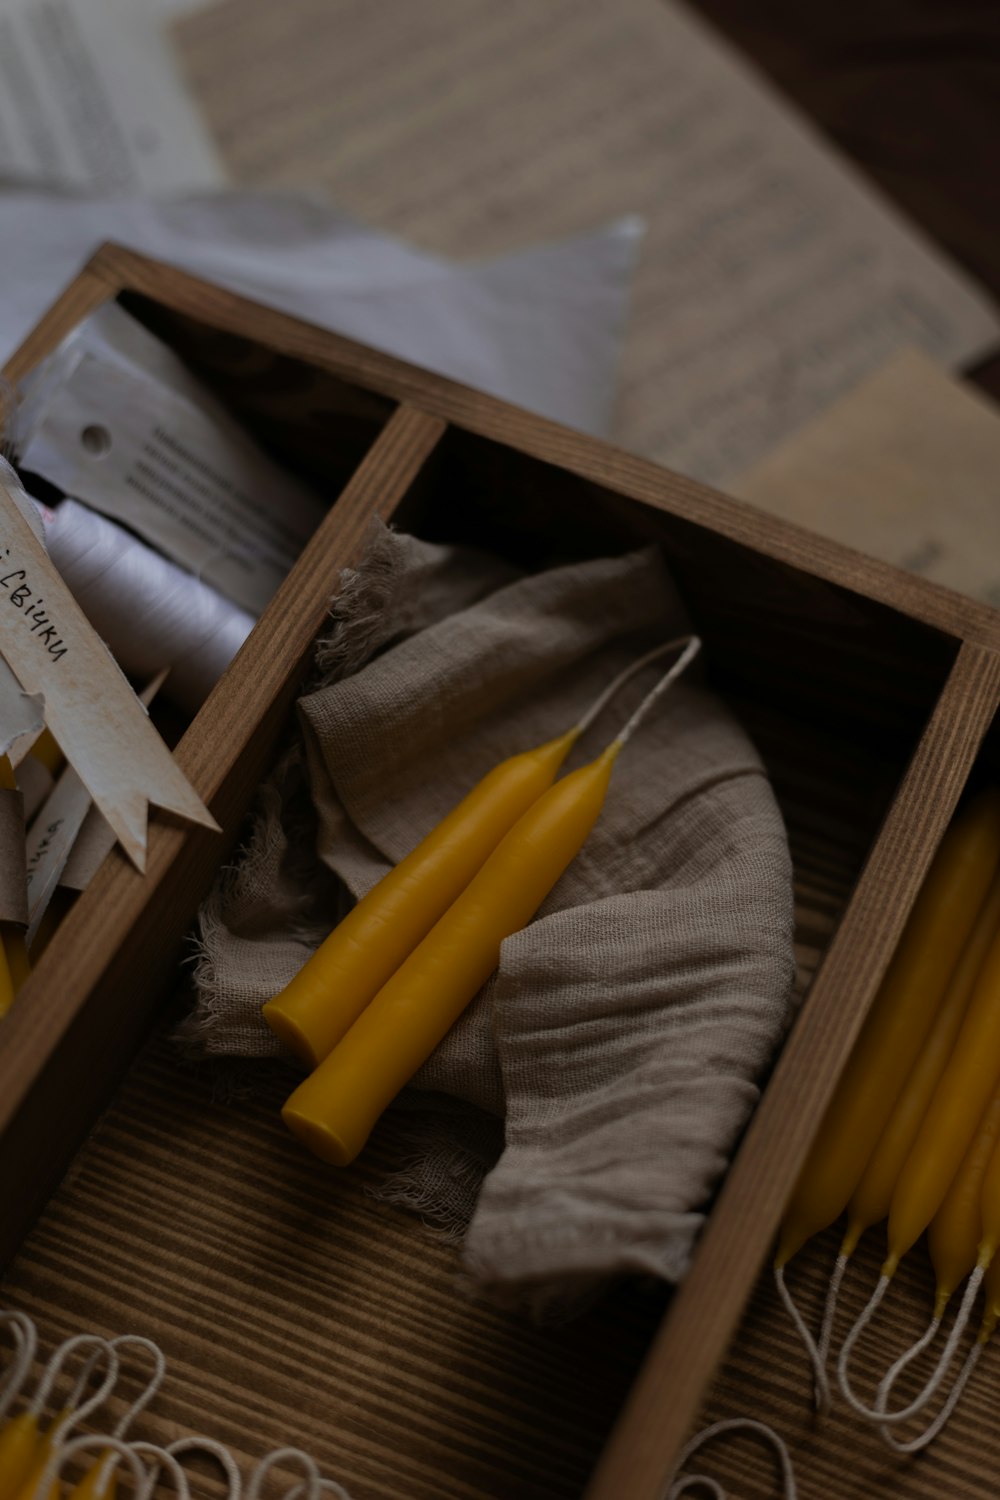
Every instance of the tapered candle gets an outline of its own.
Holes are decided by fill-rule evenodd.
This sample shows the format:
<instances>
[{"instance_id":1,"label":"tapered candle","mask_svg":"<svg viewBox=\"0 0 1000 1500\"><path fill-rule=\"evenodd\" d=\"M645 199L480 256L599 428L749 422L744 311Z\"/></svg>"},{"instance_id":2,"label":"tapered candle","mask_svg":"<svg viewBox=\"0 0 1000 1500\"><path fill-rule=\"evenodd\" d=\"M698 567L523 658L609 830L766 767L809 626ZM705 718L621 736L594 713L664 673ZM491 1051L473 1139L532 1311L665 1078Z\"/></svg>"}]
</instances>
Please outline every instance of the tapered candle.
<instances>
[{"instance_id":1,"label":"tapered candle","mask_svg":"<svg viewBox=\"0 0 1000 1500\"><path fill-rule=\"evenodd\" d=\"M779 1271L809 1237L831 1224L847 1206L916 1060L1000 863L1000 793L992 788L974 799L946 831L914 906L899 945L860 1034L796 1186L781 1229L775 1263Z\"/></svg>"},{"instance_id":2,"label":"tapered candle","mask_svg":"<svg viewBox=\"0 0 1000 1500\"><path fill-rule=\"evenodd\" d=\"M109 1450L91 1464L83 1476L69 1492L69 1500L116 1500L118 1485L118 1472L114 1462L116 1455Z\"/></svg>"},{"instance_id":3,"label":"tapered candle","mask_svg":"<svg viewBox=\"0 0 1000 1500\"><path fill-rule=\"evenodd\" d=\"M277 1036L313 1067L336 1045L372 999L462 891L513 824L551 784L578 734L574 731L507 760L495 767L423 841L358 902L286 987L262 1008L264 1017Z\"/></svg>"},{"instance_id":4,"label":"tapered candle","mask_svg":"<svg viewBox=\"0 0 1000 1500\"><path fill-rule=\"evenodd\" d=\"M894 1190L912 1148L936 1088L947 1065L985 959L1000 926L1000 876L995 876L922 1048L848 1206L848 1226L841 1250L850 1256L865 1229L888 1217Z\"/></svg>"},{"instance_id":5,"label":"tapered candle","mask_svg":"<svg viewBox=\"0 0 1000 1500\"><path fill-rule=\"evenodd\" d=\"M362 1148L377 1118L433 1051L499 963L501 942L528 923L585 841L601 811L618 748L616 742L596 761L567 775L535 802L502 840L472 882L366 1008L342 1040L290 1098L281 1115L291 1130L322 1158L339 1166L351 1162Z\"/></svg>"},{"instance_id":6,"label":"tapered candle","mask_svg":"<svg viewBox=\"0 0 1000 1500\"><path fill-rule=\"evenodd\" d=\"M286 987L263 1007L264 1017L275 1034L312 1067L319 1063L348 1030L364 1009L464 889L518 818L550 787L573 745L622 686L647 664L691 640L687 637L661 645L636 660L603 691L580 721L560 737L503 761L486 775L453 810L350 911Z\"/></svg>"},{"instance_id":7,"label":"tapered candle","mask_svg":"<svg viewBox=\"0 0 1000 1500\"><path fill-rule=\"evenodd\" d=\"M940 1321L951 1295L976 1266L982 1236L982 1198L984 1179L1000 1137L1000 1088L994 1093L946 1196L928 1229L928 1248L936 1276L936 1299L934 1317Z\"/></svg>"},{"instance_id":8,"label":"tapered candle","mask_svg":"<svg viewBox=\"0 0 1000 1500\"><path fill-rule=\"evenodd\" d=\"M1000 1320L1000 1257L994 1256L986 1272L984 1286L984 1307L978 1341L985 1344L992 1336Z\"/></svg>"},{"instance_id":9,"label":"tapered candle","mask_svg":"<svg viewBox=\"0 0 1000 1500\"><path fill-rule=\"evenodd\" d=\"M902 1254L915 1242L937 1212L957 1172L1000 1077L1000 935L995 935L981 970L951 1056L935 1091L893 1193L888 1226L889 1249L883 1271L891 1275Z\"/></svg>"},{"instance_id":10,"label":"tapered candle","mask_svg":"<svg viewBox=\"0 0 1000 1500\"><path fill-rule=\"evenodd\" d=\"M362 1148L377 1118L433 1051L500 962L501 942L527 924L583 845L601 812L616 758L650 708L695 655L701 643L692 637L679 659L641 703L620 734L596 760L567 775L538 798L505 835L474 878L361 1014L337 1046L290 1098L282 1113L290 1129L323 1159L340 1166L351 1162Z\"/></svg>"},{"instance_id":11,"label":"tapered candle","mask_svg":"<svg viewBox=\"0 0 1000 1500\"><path fill-rule=\"evenodd\" d=\"M30 1410L21 1413L8 1421L0 1434L0 1500L17 1500L22 1488L29 1476L41 1442L37 1414Z\"/></svg>"}]
</instances>

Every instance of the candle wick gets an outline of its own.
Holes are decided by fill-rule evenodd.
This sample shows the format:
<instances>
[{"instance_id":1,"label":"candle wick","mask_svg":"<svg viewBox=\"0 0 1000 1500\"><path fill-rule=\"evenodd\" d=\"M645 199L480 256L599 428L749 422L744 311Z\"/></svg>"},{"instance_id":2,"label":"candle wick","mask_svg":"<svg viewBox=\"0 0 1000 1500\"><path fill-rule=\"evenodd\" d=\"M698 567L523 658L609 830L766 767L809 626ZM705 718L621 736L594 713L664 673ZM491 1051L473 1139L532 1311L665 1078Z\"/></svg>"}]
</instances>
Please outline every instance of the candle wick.
<instances>
[{"instance_id":1,"label":"candle wick","mask_svg":"<svg viewBox=\"0 0 1000 1500\"><path fill-rule=\"evenodd\" d=\"M689 642L690 636L684 635L654 648L642 655L621 672L601 693L576 726L576 732L578 736L586 732L608 704L628 682L648 665Z\"/></svg>"},{"instance_id":2,"label":"candle wick","mask_svg":"<svg viewBox=\"0 0 1000 1500\"><path fill-rule=\"evenodd\" d=\"M624 746L662 695L683 672L701 649L701 639L693 634L678 659L644 698L616 738L619 748Z\"/></svg>"}]
</instances>

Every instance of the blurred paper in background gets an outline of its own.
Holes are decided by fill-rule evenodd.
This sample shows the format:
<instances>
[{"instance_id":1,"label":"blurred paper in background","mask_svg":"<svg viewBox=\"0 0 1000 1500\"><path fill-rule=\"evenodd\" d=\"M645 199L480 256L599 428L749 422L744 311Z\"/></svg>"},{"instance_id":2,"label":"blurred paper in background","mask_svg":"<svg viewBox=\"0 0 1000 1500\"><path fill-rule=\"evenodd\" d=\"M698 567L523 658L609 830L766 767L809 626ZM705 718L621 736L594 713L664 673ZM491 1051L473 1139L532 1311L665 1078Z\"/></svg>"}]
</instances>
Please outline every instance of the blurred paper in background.
<instances>
[{"instance_id":1,"label":"blurred paper in background","mask_svg":"<svg viewBox=\"0 0 1000 1500\"><path fill-rule=\"evenodd\" d=\"M221 0L202 10L183 0L0 0L0 14L25 58L43 33L63 36L32 119L64 137L72 117L73 181L105 192L98 200L20 195L0 199L0 354L7 354L99 241L112 238L583 430L615 437L620 444L708 482L729 484L906 346L919 348L949 369L964 368L997 343L1000 325L985 295L885 201L725 41L681 6L658 0L413 0L282 0ZM207 128L232 179L258 189L172 203L107 196L108 185L155 191L213 179ZM615 382L640 215L647 224L615 401ZM82 63L67 96L68 56ZM89 78L88 107L71 103ZM326 190L337 209L300 189ZM36 145L35 170L53 163Z\"/></svg>"},{"instance_id":2,"label":"blurred paper in background","mask_svg":"<svg viewBox=\"0 0 1000 1500\"><path fill-rule=\"evenodd\" d=\"M565 235L625 212L648 221L624 355L615 437L623 445L701 479L724 484L904 346L916 345L950 368L964 367L997 341L998 319L982 293L820 136L744 57L684 7L664 0L397 0L282 0L223 0L171 28L231 175L243 182L321 183L344 212L451 256L491 255L515 243Z\"/></svg>"},{"instance_id":3,"label":"blurred paper in background","mask_svg":"<svg viewBox=\"0 0 1000 1500\"><path fill-rule=\"evenodd\" d=\"M1000 606L1000 508L997 479L1000 474L1000 409L983 395L947 374L919 351L904 351L730 486L733 493L787 519L996 606Z\"/></svg>"},{"instance_id":4,"label":"blurred paper in background","mask_svg":"<svg viewBox=\"0 0 1000 1500\"><path fill-rule=\"evenodd\" d=\"M0 175L114 192L159 191L214 186L223 179L217 155L184 87L158 22L156 10L142 0L0 0Z\"/></svg>"}]
</instances>

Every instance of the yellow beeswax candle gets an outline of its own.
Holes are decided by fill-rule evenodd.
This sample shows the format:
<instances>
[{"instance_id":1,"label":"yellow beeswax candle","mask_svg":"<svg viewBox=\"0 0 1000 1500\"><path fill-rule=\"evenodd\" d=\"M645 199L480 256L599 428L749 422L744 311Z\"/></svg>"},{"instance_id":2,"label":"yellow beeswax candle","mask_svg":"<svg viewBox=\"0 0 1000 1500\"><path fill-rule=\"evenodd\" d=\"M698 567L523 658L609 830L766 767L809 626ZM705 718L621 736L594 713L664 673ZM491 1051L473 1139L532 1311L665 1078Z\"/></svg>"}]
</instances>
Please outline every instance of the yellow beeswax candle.
<instances>
[{"instance_id":1,"label":"yellow beeswax candle","mask_svg":"<svg viewBox=\"0 0 1000 1500\"><path fill-rule=\"evenodd\" d=\"M116 1500L118 1484L118 1472L114 1462L116 1455L108 1450L91 1465L77 1484L70 1491L69 1500Z\"/></svg>"},{"instance_id":2,"label":"yellow beeswax candle","mask_svg":"<svg viewBox=\"0 0 1000 1500\"><path fill-rule=\"evenodd\" d=\"M893 1192L939 1081L950 1058L962 1022L990 946L1000 927L1000 875L994 878L919 1055L901 1091L889 1119L848 1206L848 1225L841 1252L851 1255L863 1231L888 1216Z\"/></svg>"},{"instance_id":3,"label":"yellow beeswax candle","mask_svg":"<svg viewBox=\"0 0 1000 1500\"><path fill-rule=\"evenodd\" d=\"M968 1149L1000 1077L1000 935L995 935L978 977L951 1056L937 1086L892 1195L888 1227L888 1251L882 1274L892 1275L899 1260L928 1225L942 1203Z\"/></svg>"},{"instance_id":4,"label":"yellow beeswax candle","mask_svg":"<svg viewBox=\"0 0 1000 1500\"><path fill-rule=\"evenodd\" d=\"M1000 793L992 788L976 797L947 829L914 906L899 945L863 1027L795 1189L781 1229L775 1263L779 1270L812 1235L831 1224L847 1206L914 1064L1000 864Z\"/></svg>"},{"instance_id":5,"label":"yellow beeswax candle","mask_svg":"<svg viewBox=\"0 0 1000 1500\"><path fill-rule=\"evenodd\" d=\"M39 1484L42 1479L54 1448L58 1444L71 1421L71 1413L63 1411L52 1423L46 1431L38 1436L33 1457L26 1476L17 1494L17 1500L59 1500L60 1488L58 1481L54 1478L45 1495L37 1494Z\"/></svg>"},{"instance_id":6,"label":"yellow beeswax candle","mask_svg":"<svg viewBox=\"0 0 1000 1500\"><path fill-rule=\"evenodd\" d=\"M928 1246L936 1277L936 1302L934 1315L939 1321L951 1296L976 1265L982 1236L981 1201L985 1176L1000 1137L1000 1090L996 1090L991 1100L947 1194L928 1229Z\"/></svg>"},{"instance_id":7,"label":"yellow beeswax candle","mask_svg":"<svg viewBox=\"0 0 1000 1500\"><path fill-rule=\"evenodd\" d=\"M1000 1244L1000 1141L993 1151L983 1179L980 1201L981 1234L977 1263L985 1269L991 1264Z\"/></svg>"},{"instance_id":8,"label":"yellow beeswax candle","mask_svg":"<svg viewBox=\"0 0 1000 1500\"><path fill-rule=\"evenodd\" d=\"M350 911L283 991L263 1007L263 1014L274 1033L313 1067L338 1043L364 1009L462 891L516 821L551 784L580 732L575 728L559 738L508 759L490 771L448 815Z\"/></svg>"},{"instance_id":9,"label":"yellow beeswax candle","mask_svg":"<svg viewBox=\"0 0 1000 1500\"><path fill-rule=\"evenodd\" d=\"M29 1409L7 1422L0 1434L0 1500L17 1500L22 1488L29 1476L41 1441L37 1415Z\"/></svg>"},{"instance_id":10,"label":"yellow beeswax candle","mask_svg":"<svg viewBox=\"0 0 1000 1500\"><path fill-rule=\"evenodd\" d=\"M608 684L573 728L547 743L507 759L488 773L442 821L350 911L282 992L263 1006L263 1015L274 1032L305 1061L314 1067L346 1033L358 1016L466 886L517 820L552 784L572 746L618 692L638 672L660 657L683 646L681 655L650 696L651 702L682 672L701 646L696 636L667 642L642 655Z\"/></svg>"},{"instance_id":11,"label":"yellow beeswax candle","mask_svg":"<svg viewBox=\"0 0 1000 1500\"><path fill-rule=\"evenodd\" d=\"M567 775L535 801L497 846L477 875L382 989L316 1071L293 1093L282 1113L288 1127L323 1159L340 1166L351 1162L362 1148L380 1114L426 1060L499 963L501 942L528 922L582 846L599 816L620 744L618 740L595 761Z\"/></svg>"},{"instance_id":12,"label":"yellow beeswax candle","mask_svg":"<svg viewBox=\"0 0 1000 1500\"><path fill-rule=\"evenodd\" d=\"M978 1342L985 1343L992 1336L1000 1319L1000 1257L994 1256L986 1273L984 1283L984 1308Z\"/></svg>"}]
</instances>

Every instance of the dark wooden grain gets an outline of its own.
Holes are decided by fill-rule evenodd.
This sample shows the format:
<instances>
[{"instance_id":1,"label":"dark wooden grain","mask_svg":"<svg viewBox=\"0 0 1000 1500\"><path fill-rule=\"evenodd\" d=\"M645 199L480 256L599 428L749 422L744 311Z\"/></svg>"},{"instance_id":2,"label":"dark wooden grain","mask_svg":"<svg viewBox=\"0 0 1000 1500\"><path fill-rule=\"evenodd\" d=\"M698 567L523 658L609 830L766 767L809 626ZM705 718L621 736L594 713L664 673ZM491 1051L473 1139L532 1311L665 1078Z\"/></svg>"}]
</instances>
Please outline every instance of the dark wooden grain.
<instances>
[{"instance_id":1,"label":"dark wooden grain","mask_svg":"<svg viewBox=\"0 0 1000 1500\"><path fill-rule=\"evenodd\" d=\"M198 1430L229 1443L245 1471L266 1450L289 1443L303 1446L359 1500L576 1500L662 1308L662 1296L625 1288L571 1327L529 1328L521 1317L470 1300L460 1291L456 1250L426 1232L418 1219L370 1199L369 1190L407 1151L406 1126L387 1119L355 1169L337 1172L304 1153L280 1123L279 1108L296 1078L277 1065L258 1072L252 1097L220 1103L214 1070L186 1068L166 1040L144 1053L12 1266L3 1287L3 1300L36 1316L47 1345L83 1329L141 1332L161 1342L171 1366L167 1381L141 1431L161 1441Z\"/></svg>"},{"instance_id":2,"label":"dark wooden grain","mask_svg":"<svg viewBox=\"0 0 1000 1500\"><path fill-rule=\"evenodd\" d=\"M624 1495L658 1497L703 1400L712 1375L731 1340L759 1268L772 1243L780 1215L895 946L915 896L1000 702L1000 656L968 645L962 649L811 990L807 1006L786 1045L714 1209L690 1273L674 1302L588 1491L586 1500L615 1500Z\"/></svg>"}]
</instances>

